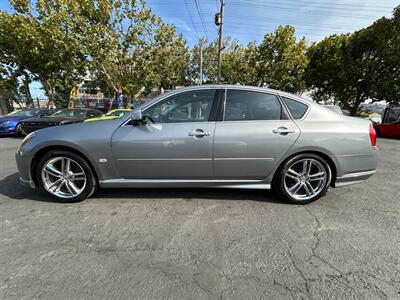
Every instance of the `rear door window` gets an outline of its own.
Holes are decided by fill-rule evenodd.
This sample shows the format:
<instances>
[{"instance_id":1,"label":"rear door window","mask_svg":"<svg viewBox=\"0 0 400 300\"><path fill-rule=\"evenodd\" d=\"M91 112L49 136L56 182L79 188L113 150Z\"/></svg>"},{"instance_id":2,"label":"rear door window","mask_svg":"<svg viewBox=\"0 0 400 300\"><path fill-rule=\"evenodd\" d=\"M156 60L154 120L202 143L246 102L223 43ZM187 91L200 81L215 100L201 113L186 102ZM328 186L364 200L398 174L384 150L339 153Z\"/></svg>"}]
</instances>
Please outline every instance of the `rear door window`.
<instances>
[{"instance_id":1,"label":"rear door window","mask_svg":"<svg viewBox=\"0 0 400 300\"><path fill-rule=\"evenodd\" d=\"M224 121L237 121L260 120L278 120L282 119L282 108L278 99L275 95L266 93L243 90L232 89L227 91L227 95L224 114Z\"/></svg>"}]
</instances>

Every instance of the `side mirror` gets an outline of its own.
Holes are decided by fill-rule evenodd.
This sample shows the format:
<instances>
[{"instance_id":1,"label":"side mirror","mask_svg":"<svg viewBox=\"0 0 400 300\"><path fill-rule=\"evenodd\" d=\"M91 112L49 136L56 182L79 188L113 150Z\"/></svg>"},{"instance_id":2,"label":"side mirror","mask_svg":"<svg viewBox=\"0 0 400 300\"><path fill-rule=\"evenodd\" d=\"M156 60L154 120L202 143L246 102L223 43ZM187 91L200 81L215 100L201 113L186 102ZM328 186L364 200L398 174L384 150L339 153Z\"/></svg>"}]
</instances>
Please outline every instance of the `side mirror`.
<instances>
[{"instance_id":1,"label":"side mirror","mask_svg":"<svg viewBox=\"0 0 400 300\"><path fill-rule=\"evenodd\" d=\"M143 110L137 110L133 112L131 117L132 121L142 121L144 118L142 111Z\"/></svg>"}]
</instances>

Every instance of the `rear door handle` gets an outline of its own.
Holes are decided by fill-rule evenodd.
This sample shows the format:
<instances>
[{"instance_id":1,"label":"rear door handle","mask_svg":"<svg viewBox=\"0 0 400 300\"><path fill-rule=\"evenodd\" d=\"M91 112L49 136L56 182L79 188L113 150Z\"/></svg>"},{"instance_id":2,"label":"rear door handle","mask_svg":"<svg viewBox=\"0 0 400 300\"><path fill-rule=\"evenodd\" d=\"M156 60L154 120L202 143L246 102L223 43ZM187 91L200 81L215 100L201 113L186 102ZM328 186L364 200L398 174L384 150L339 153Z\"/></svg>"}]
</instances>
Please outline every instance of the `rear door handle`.
<instances>
[{"instance_id":1,"label":"rear door handle","mask_svg":"<svg viewBox=\"0 0 400 300\"><path fill-rule=\"evenodd\" d=\"M290 133L294 133L296 131L292 130L291 130L285 127L280 127L271 131L276 134L278 134L285 135Z\"/></svg>"},{"instance_id":2,"label":"rear door handle","mask_svg":"<svg viewBox=\"0 0 400 300\"><path fill-rule=\"evenodd\" d=\"M201 129L196 129L194 130L187 135L197 138L200 138L205 136L209 136L212 134L209 132L207 132Z\"/></svg>"}]
</instances>

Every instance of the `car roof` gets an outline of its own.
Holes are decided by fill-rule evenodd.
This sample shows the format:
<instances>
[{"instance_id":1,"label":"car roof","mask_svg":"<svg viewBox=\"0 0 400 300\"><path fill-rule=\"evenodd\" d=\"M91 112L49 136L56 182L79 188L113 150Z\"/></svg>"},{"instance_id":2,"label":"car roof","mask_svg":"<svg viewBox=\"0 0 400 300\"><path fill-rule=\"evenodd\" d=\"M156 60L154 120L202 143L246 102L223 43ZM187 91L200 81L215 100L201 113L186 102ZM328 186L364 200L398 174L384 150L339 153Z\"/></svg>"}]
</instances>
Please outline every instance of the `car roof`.
<instances>
[{"instance_id":1,"label":"car roof","mask_svg":"<svg viewBox=\"0 0 400 300\"><path fill-rule=\"evenodd\" d=\"M178 88L174 90L168 92L168 94L165 93L157 96L137 107L137 109L144 109L150 106L156 102L161 98L165 98L167 96L173 96L173 95L188 91L202 90L211 89L236 89L252 91L258 92L271 93L277 95L284 96L304 103L308 105L318 105L318 104L308 99L286 92L278 90L262 87L243 85L218 84L217 84L205 84L201 85L197 85L185 87Z\"/></svg>"}]
</instances>

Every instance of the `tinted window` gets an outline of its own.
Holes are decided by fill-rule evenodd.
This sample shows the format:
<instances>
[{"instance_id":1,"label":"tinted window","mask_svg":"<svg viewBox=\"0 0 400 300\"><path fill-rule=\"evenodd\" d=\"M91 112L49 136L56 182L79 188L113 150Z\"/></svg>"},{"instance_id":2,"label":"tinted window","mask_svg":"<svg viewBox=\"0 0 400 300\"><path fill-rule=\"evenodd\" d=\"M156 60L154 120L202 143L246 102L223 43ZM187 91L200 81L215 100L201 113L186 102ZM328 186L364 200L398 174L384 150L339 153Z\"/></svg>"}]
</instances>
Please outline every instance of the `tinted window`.
<instances>
[{"instance_id":1,"label":"tinted window","mask_svg":"<svg viewBox=\"0 0 400 300\"><path fill-rule=\"evenodd\" d=\"M86 111L85 110L81 110L77 109L78 110L70 109L66 109L64 110L60 110L53 114L52 116L63 117L81 117L85 116Z\"/></svg>"},{"instance_id":2,"label":"tinted window","mask_svg":"<svg viewBox=\"0 0 400 300\"><path fill-rule=\"evenodd\" d=\"M276 96L269 94L257 92L241 90L228 90L225 108L224 117L225 121L254 120L281 120L282 109L279 101Z\"/></svg>"},{"instance_id":3,"label":"tinted window","mask_svg":"<svg viewBox=\"0 0 400 300\"><path fill-rule=\"evenodd\" d=\"M308 108L308 106L304 104L289 98L283 97L282 98L283 100L287 106L291 114L294 119L301 119L304 115L306 112Z\"/></svg>"},{"instance_id":4,"label":"tinted window","mask_svg":"<svg viewBox=\"0 0 400 300\"><path fill-rule=\"evenodd\" d=\"M208 121L216 90L200 90L198 91L186 92L172 96L161 102L156 104L147 110L143 113L157 123L171 123Z\"/></svg>"},{"instance_id":5,"label":"tinted window","mask_svg":"<svg viewBox=\"0 0 400 300\"><path fill-rule=\"evenodd\" d=\"M19 110L12 112L7 115L12 116L18 116L25 117L23 116L29 117L34 116L40 113L40 110Z\"/></svg>"}]
</instances>

